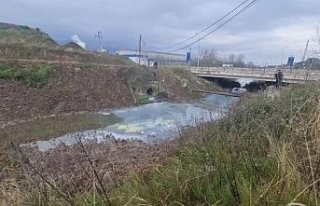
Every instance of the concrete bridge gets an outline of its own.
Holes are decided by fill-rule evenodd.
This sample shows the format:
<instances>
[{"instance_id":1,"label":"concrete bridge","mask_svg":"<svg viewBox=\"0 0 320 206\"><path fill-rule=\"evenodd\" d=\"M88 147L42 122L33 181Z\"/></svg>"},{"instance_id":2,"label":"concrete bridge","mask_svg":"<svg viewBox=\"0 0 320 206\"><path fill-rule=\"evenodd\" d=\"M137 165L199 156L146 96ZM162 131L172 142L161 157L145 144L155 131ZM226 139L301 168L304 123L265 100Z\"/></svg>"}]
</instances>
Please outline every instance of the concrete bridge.
<instances>
[{"instance_id":1,"label":"concrete bridge","mask_svg":"<svg viewBox=\"0 0 320 206\"><path fill-rule=\"evenodd\" d=\"M275 82L275 74L278 70L273 68L272 69L268 68L246 68L224 67L197 67L195 68L189 68L190 71L200 77L224 78L229 79L236 81L238 79L250 79L256 82ZM296 69L281 69L284 77L283 81L287 83L304 83L308 81L320 81L320 70Z\"/></svg>"}]
</instances>

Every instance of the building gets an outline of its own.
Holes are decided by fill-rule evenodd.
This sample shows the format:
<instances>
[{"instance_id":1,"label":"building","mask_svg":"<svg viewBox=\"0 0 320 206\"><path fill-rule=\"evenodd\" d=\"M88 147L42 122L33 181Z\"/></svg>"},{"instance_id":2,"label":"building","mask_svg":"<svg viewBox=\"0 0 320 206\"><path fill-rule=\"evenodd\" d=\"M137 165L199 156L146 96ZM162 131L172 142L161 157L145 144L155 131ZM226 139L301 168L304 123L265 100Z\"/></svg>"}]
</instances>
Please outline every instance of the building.
<instances>
[{"instance_id":1,"label":"building","mask_svg":"<svg viewBox=\"0 0 320 206\"><path fill-rule=\"evenodd\" d=\"M141 65L152 66L156 61L160 66L169 65L187 65L187 55L170 53L161 52L145 51L141 52L141 55L139 56L139 51L131 50L117 50L116 54L127 57L136 63L139 63L139 59L140 57L140 63Z\"/></svg>"}]
</instances>

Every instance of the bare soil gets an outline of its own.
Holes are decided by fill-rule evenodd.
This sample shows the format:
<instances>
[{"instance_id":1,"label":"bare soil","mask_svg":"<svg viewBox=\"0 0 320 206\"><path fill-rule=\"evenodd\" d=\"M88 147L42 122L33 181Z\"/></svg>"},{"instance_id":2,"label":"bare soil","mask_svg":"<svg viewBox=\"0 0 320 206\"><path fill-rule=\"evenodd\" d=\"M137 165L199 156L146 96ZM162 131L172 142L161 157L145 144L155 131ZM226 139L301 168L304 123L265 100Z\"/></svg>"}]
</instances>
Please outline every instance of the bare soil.
<instances>
[{"instance_id":1,"label":"bare soil","mask_svg":"<svg viewBox=\"0 0 320 206\"><path fill-rule=\"evenodd\" d=\"M58 115L62 113L68 113L86 111L95 111L103 109L110 109L128 107L136 105L138 96L147 95L147 91L150 87L157 92L164 92L169 94L168 100L175 101L183 99L188 99L196 97L192 92L192 89L203 89L210 86L208 83L194 76L190 73L181 69L166 69L166 68L155 70L154 69L129 66L89 66L84 68L80 68L76 65L70 64L69 66L65 65L57 65L58 68L50 78L47 85L43 88L29 88L21 82L17 81L0 80L0 124L4 124L10 121L26 120L44 117L50 115Z\"/></svg>"},{"instance_id":2,"label":"bare soil","mask_svg":"<svg viewBox=\"0 0 320 206\"><path fill-rule=\"evenodd\" d=\"M44 116L51 114L65 113L83 111L92 111L109 108L117 108L126 107L134 105L133 97L123 79L116 74L116 69L110 67L102 69L100 68L88 70L83 70L75 68L60 68L49 81L48 85L44 88L40 89L34 88L27 88L23 83L0 80L0 121L9 121L19 119L27 119Z\"/></svg>"}]
</instances>

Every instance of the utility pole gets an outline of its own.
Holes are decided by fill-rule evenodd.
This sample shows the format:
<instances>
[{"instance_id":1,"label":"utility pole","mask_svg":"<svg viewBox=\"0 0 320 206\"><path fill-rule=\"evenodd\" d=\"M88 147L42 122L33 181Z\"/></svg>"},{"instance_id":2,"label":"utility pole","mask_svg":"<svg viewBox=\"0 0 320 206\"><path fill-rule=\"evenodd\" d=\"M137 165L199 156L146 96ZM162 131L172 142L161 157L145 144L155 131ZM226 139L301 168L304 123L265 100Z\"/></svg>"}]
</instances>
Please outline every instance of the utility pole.
<instances>
[{"instance_id":1,"label":"utility pole","mask_svg":"<svg viewBox=\"0 0 320 206\"><path fill-rule=\"evenodd\" d=\"M101 43L102 36L100 31L98 31L97 35L94 36L97 38L98 38L99 48L99 52L102 52L102 48Z\"/></svg>"},{"instance_id":2,"label":"utility pole","mask_svg":"<svg viewBox=\"0 0 320 206\"><path fill-rule=\"evenodd\" d=\"M198 59L197 66L199 69L200 65L200 38L198 41ZM198 33L197 34L198 36Z\"/></svg>"},{"instance_id":3,"label":"utility pole","mask_svg":"<svg viewBox=\"0 0 320 206\"><path fill-rule=\"evenodd\" d=\"M142 41L142 37L140 33L139 44L139 52L138 50L139 58L139 66L141 66L141 53Z\"/></svg>"},{"instance_id":4,"label":"utility pole","mask_svg":"<svg viewBox=\"0 0 320 206\"><path fill-rule=\"evenodd\" d=\"M308 49L309 44L309 40L308 38L306 45L303 56L302 60L301 65L302 68L300 69L304 69L305 65L305 64L304 60L305 62L306 53ZM308 70L309 69L306 69L305 74L305 82L306 84L309 75Z\"/></svg>"},{"instance_id":5,"label":"utility pole","mask_svg":"<svg viewBox=\"0 0 320 206\"><path fill-rule=\"evenodd\" d=\"M302 64L301 65L303 70L304 64L306 53L308 49L309 44L309 40L308 38L306 45L302 59Z\"/></svg>"}]
</instances>

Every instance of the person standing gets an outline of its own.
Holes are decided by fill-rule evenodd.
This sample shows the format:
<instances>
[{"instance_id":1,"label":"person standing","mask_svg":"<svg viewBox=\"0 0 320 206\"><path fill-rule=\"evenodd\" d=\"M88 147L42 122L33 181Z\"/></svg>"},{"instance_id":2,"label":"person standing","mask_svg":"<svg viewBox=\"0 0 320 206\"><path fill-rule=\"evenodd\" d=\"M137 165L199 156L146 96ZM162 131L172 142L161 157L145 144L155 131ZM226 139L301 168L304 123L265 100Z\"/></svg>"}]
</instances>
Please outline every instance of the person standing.
<instances>
[{"instance_id":1,"label":"person standing","mask_svg":"<svg viewBox=\"0 0 320 206\"><path fill-rule=\"evenodd\" d=\"M283 74L280 68L277 72L276 74L275 72L276 87L277 88L278 88L279 90L280 86L282 86L283 76Z\"/></svg>"},{"instance_id":2,"label":"person standing","mask_svg":"<svg viewBox=\"0 0 320 206\"><path fill-rule=\"evenodd\" d=\"M276 83L275 81L276 85L277 90L279 87L279 82L278 73L277 71L274 75L275 77L275 79Z\"/></svg>"},{"instance_id":3,"label":"person standing","mask_svg":"<svg viewBox=\"0 0 320 206\"><path fill-rule=\"evenodd\" d=\"M283 78L283 74L280 68L278 71L278 85L279 83L278 88L281 86L282 86Z\"/></svg>"},{"instance_id":4,"label":"person standing","mask_svg":"<svg viewBox=\"0 0 320 206\"><path fill-rule=\"evenodd\" d=\"M154 68L157 69L158 64L156 60L153 65Z\"/></svg>"}]
</instances>

